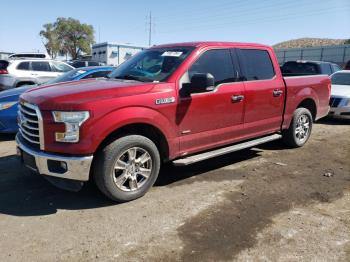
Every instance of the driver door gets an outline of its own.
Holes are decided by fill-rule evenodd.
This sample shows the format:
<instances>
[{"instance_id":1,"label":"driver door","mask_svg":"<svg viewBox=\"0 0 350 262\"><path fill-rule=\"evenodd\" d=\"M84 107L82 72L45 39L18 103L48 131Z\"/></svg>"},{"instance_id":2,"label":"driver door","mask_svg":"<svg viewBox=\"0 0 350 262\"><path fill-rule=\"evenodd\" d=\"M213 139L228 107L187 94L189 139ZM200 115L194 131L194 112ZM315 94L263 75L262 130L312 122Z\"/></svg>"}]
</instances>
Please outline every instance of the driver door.
<instances>
[{"instance_id":1,"label":"driver door","mask_svg":"<svg viewBox=\"0 0 350 262\"><path fill-rule=\"evenodd\" d=\"M180 144L180 150L182 155L189 154L217 146L231 143L240 136L243 128L244 96L244 83L239 81L239 71L234 50L232 50L232 55L229 49L216 49L204 52L192 65L180 80L180 88L185 84L190 82L191 77L195 74L211 74L214 78L215 83L214 90L201 93L192 93L189 95L182 95L180 89L180 97L177 111L176 120L179 128ZM240 97L243 99L236 99Z\"/></svg>"}]
</instances>

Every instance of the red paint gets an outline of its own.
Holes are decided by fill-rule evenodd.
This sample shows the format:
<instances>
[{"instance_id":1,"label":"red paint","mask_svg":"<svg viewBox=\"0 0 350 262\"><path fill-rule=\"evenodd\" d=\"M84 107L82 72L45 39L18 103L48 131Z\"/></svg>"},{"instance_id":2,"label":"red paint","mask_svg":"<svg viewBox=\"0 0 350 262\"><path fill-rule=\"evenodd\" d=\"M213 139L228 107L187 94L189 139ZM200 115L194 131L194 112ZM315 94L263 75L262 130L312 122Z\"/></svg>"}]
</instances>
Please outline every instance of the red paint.
<instances>
[{"instance_id":1,"label":"red paint","mask_svg":"<svg viewBox=\"0 0 350 262\"><path fill-rule=\"evenodd\" d=\"M102 80L86 80L36 88L23 94L21 98L33 104L37 104L43 113L45 132L45 151L52 152L79 155L94 154L97 148L109 134L128 124L143 123L154 126L166 137L169 148L169 158L173 159L184 154L189 154L259 136L280 131L289 126L293 112L304 99L311 99L315 102L317 109L317 119L328 114L328 104L330 93L330 81L328 76L294 77L283 79L280 70L277 59L272 48L263 45L253 44L213 42L201 42L164 45L162 47L185 46L196 46L195 50L170 77L165 83L143 83ZM268 50L276 73L275 79L269 80L247 81L223 84L214 92L198 94L194 94L190 97L184 98L179 97L179 80L189 67L203 52L217 48L247 48ZM63 131L65 126L53 122L51 110L88 110L91 116L81 127L80 142L76 144L58 143L54 141L54 132ZM175 97L177 102L170 104L155 105L156 98ZM231 99L232 95L245 95L244 101L234 104ZM284 93L278 97L274 97L273 92L276 88Z\"/></svg>"}]
</instances>

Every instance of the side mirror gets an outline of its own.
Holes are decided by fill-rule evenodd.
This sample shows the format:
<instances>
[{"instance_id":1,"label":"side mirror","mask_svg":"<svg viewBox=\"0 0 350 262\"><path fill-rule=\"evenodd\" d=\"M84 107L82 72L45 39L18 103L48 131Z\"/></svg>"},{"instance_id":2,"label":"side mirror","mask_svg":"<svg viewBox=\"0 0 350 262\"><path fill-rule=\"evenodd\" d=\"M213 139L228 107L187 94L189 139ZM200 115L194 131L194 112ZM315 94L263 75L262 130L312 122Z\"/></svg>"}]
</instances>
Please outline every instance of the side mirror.
<instances>
[{"instance_id":1,"label":"side mirror","mask_svg":"<svg viewBox=\"0 0 350 262\"><path fill-rule=\"evenodd\" d=\"M214 76L209 73L195 73L191 78L191 85L190 83L191 88L190 93L199 93L208 92L214 90L215 84Z\"/></svg>"},{"instance_id":2,"label":"side mirror","mask_svg":"<svg viewBox=\"0 0 350 262\"><path fill-rule=\"evenodd\" d=\"M213 76L209 73L197 73L192 76L190 83L185 83L183 84L181 89L180 90L180 95L183 96L188 96L193 93L200 93L209 92L215 89L215 80Z\"/></svg>"}]
</instances>

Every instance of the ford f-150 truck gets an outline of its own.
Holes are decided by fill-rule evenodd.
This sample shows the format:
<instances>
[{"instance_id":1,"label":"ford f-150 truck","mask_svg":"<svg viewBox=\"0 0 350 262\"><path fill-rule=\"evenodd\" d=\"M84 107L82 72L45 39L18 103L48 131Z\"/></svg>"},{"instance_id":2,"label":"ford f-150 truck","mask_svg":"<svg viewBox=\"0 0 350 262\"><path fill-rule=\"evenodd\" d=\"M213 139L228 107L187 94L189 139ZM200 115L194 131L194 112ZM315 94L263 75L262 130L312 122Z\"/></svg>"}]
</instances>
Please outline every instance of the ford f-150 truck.
<instances>
[{"instance_id":1,"label":"ford f-150 truck","mask_svg":"<svg viewBox=\"0 0 350 262\"><path fill-rule=\"evenodd\" d=\"M176 165L187 165L238 150L281 138L289 147L302 147L310 137L313 121L328 115L331 84L327 75L283 78L273 48L264 45L239 43L209 42L196 42L155 46L138 53L115 69L106 80L85 80L38 87L21 95L18 119L20 128L16 138L19 153L25 165L43 175L57 186L74 190L79 190L85 180L94 179L99 189L108 197L117 202L129 201L144 195L156 181L162 163L171 161Z\"/></svg>"}]
</instances>

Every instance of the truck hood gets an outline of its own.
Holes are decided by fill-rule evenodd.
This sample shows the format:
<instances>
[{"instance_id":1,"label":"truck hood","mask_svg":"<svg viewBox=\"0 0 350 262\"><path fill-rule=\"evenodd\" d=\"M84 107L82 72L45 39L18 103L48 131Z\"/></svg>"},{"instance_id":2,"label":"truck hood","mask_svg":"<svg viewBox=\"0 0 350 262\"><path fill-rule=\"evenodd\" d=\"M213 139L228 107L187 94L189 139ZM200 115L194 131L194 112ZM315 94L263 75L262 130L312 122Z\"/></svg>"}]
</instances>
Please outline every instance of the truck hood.
<instances>
[{"instance_id":1,"label":"truck hood","mask_svg":"<svg viewBox=\"0 0 350 262\"><path fill-rule=\"evenodd\" d=\"M21 98L29 102L40 106L41 109L48 110L55 108L57 109L62 108L66 109L70 108L72 109L79 108L79 105L84 104L98 100L108 99L125 96L130 96L145 93L152 89L155 83L147 83L129 80L99 79L92 79L90 80L85 80L68 82L51 85L45 85L31 89L21 95Z\"/></svg>"},{"instance_id":2,"label":"truck hood","mask_svg":"<svg viewBox=\"0 0 350 262\"><path fill-rule=\"evenodd\" d=\"M350 97L350 85L336 85L332 84L331 91L331 95L333 96Z\"/></svg>"}]
</instances>

